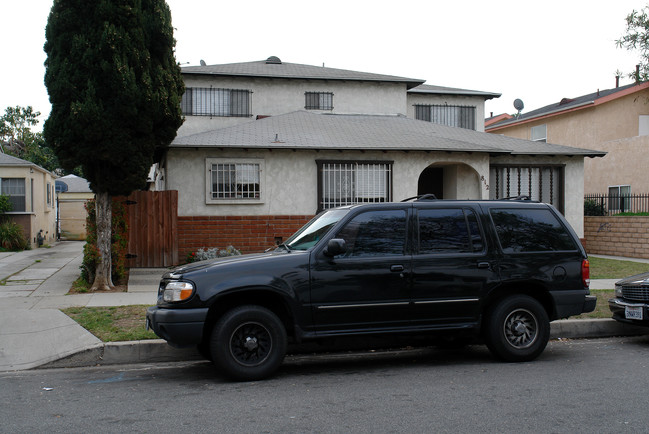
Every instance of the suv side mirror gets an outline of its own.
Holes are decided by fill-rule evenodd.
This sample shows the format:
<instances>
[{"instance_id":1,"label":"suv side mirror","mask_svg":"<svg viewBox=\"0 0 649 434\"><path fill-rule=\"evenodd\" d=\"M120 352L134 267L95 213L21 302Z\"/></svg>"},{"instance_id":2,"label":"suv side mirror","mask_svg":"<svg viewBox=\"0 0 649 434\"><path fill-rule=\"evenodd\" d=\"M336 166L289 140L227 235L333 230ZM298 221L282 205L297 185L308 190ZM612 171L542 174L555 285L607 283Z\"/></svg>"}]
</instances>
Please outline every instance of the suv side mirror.
<instances>
[{"instance_id":1,"label":"suv side mirror","mask_svg":"<svg viewBox=\"0 0 649 434\"><path fill-rule=\"evenodd\" d=\"M346 252L346 244L344 239L335 239L335 238L328 241L327 247L326 247L323 252L325 256L332 257Z\"/></svg>"}]
</instances>

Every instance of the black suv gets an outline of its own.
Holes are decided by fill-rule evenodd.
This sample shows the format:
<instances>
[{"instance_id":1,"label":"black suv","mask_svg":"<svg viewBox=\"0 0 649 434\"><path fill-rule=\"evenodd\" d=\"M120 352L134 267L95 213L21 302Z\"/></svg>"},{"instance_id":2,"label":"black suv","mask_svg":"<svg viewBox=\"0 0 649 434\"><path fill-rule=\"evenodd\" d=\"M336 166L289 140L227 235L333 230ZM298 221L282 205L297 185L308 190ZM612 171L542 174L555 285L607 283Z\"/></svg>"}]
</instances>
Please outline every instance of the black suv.
<instances>
[{"instance_id":1,"label":"black suv","mask_svg":"<svg viewBox=\"0 0 649 434\"><path fill-rule=\"evenodd\" d=\"M470 335L483 341L498 359L515 362L532 360L542 353L549 339L550 321L594 310L596 298L589 293L589 262L580 241L560 213L552 206L527 200L472 201L412 200L407 202L353 205L323 211L273 251L188 264L166 273L160 283L157 306L147 309L147 325L173 346L195 346L231 378L242 380L260 379L273 373L281 364L288 344L341 336L378 335L466 337Z\"/></svg>"}]
</instances>

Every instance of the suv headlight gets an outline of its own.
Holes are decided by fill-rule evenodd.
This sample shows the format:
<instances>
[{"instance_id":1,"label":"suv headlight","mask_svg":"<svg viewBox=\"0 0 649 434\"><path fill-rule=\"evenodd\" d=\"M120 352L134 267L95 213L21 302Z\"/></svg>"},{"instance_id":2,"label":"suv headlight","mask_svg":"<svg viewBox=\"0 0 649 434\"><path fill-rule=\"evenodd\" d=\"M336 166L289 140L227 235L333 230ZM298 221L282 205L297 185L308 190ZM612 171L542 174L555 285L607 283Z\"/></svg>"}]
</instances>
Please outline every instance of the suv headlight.
<instances>
[{"instance_id":1,"label":"suv headlight","mask_svg":"<svg viewBox=\"0 0 649 434\"><path fill-rule=\"evenodd\" d=\"M189 299L192 295L194 291L194 287L192 283L188 282L175 281L171 281L166 284L163 291L163 300L167 302L174 302L183 301Z\"/></svg>"}]
</instances>

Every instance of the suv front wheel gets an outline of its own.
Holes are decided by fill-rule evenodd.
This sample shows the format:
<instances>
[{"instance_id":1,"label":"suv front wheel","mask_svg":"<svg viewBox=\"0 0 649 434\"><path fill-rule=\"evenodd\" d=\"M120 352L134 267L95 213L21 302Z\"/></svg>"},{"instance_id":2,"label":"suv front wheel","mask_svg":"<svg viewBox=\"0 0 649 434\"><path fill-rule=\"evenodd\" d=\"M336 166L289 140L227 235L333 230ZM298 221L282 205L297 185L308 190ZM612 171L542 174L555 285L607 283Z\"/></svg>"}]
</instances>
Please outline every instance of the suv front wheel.
<instances>
[{"instance_id":1,"label":"suv front wheel","mask_svg":"<svg viewBox=\"0 0 649 434\"><path fill-rule=\"evenodd\" d=\"M225 313L215 325L213 331L210 343L211 354L216 365L229 377L236 380L252 381L262 379L272 374L281 364L285 355L287 343L286 331L282 322L272 311L260 306L249 305L235 308Z\"/></svg>"},{"instance_id":2,"label":"suv front wheel","mask_svg":"<svg viewBox=\"0 0 649 434\"><path fill-rule=\"evenodd\" d=\"M504 361L513 362L521 362L533 360L541 354L548 343L550 332L550 326L548 316L542 305L534 298L524 295L514 295L506 298L497 303L487 315L485 327L485 338L487 346L493 354Z\"/></svg>"}]
</instances>

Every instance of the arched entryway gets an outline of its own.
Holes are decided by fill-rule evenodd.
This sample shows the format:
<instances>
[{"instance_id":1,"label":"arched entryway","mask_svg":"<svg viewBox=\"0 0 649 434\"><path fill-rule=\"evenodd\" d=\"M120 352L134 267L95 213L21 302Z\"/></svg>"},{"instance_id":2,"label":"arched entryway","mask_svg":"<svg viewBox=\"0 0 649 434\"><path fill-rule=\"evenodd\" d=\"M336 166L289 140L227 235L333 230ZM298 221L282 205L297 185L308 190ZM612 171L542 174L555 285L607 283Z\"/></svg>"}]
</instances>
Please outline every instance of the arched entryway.
<instances>
[{"instance_id":1,"label":"arched entryway","mask_svg":"<svg viewBox=\"0 0 649 434\"><path fill-rule=\"evenodd\" d=\"M480 199L482 196L481 191L481 187L478 174L475 169L468 165L463 163L436 163L425 168L421 173L418 180L418 195L433 194L439 199Z\"/></svg>"}]
</instances>

